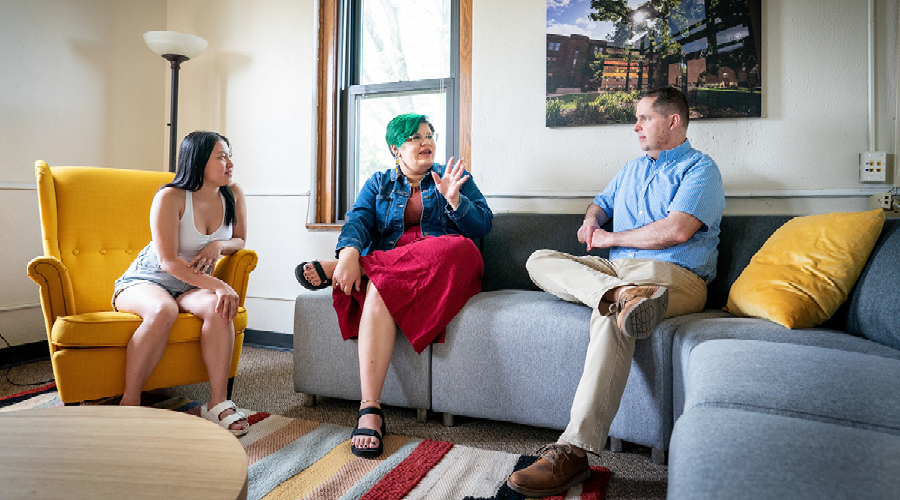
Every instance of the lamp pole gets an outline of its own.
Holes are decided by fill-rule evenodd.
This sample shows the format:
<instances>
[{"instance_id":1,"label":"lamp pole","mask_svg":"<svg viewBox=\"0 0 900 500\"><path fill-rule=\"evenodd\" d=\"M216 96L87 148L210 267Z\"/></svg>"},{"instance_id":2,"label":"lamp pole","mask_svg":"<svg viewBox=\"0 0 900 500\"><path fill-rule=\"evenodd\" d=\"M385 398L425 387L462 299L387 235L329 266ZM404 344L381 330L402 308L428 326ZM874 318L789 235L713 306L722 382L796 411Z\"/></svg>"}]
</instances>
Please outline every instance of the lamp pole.
<instances>
[{"instance_id":1,"label":"lamp pole","mask_svg":"<svg viewBox=\"0 0 900 500\"><path fill-rule=\"evenodd\" d=\"M170 62L172 73L170 120L169 126L170 128L169 168L169 172L175 172L176 166L177 119L179 77L179 73L181 62L189 60L186 56L174 54L166 54L161 56Z\"/></svg>"},{"instance_id":2,"label":"lamp pole","mask_svg":"<svg viewBox=\"0 0 900 500\"><path fill-rule=\"evenodd\" d=\"M148 31L143 34L144 40L152 51L169 61L172 72L170 124L169 167L170 172L176 172L177 134L177 112L178 102L179 72L181 63L190 59L198 57L208 46L208 42L203 38L193 35L170 31Z\"/></svg>"}]
</instances>

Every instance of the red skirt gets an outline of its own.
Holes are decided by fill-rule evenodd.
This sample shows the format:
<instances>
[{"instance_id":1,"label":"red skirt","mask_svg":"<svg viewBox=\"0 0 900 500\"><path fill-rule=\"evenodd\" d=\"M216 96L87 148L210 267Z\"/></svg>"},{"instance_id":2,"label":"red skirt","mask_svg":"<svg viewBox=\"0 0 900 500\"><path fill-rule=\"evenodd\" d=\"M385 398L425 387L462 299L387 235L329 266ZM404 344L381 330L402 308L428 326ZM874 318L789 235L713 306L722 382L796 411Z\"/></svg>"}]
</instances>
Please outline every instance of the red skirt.
<instances>
[{"instance_id":1,"label":"red skirt","mask_svg":"<svg viewBox=\"0 0 900 500\"><path fill-rule=\"evenodd\" d=\"M342 336L345 340L358 337L360 320L368 282L373 281L393 319L418 354L434 341L444 342L445 328L471 297L480 291L483 272L483 260L479 251L471 240L461 235L447 235L436 237L422 237L419 226L413 226L403 234L394 249L374 252L359 258L364 274L359 293L354 289L349 297L336 287L333 292L333 302L338 318Z\"/></svg>"}]
</instances>

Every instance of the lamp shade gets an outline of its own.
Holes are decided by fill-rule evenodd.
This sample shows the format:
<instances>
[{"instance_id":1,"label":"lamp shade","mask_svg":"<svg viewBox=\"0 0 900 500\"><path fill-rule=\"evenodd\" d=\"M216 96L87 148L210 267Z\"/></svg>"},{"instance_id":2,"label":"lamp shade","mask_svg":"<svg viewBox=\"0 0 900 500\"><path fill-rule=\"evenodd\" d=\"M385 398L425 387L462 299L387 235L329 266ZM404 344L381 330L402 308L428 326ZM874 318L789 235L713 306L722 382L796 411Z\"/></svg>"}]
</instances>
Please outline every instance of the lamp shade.
<instances>
[{"instance_id":1,"label":"lamp shade","mask_svg":"<svg viewBox=\"0 0 900 500\"><path fill-rule=\"evenodd\" d=\"M207 40L194 35L171 31L149 31L142 34L147 45L157 54L161 56L170 55L178 55L183 56L189 59L195 58L201 54L208 45Z\"/></svg>"}]
</instances>

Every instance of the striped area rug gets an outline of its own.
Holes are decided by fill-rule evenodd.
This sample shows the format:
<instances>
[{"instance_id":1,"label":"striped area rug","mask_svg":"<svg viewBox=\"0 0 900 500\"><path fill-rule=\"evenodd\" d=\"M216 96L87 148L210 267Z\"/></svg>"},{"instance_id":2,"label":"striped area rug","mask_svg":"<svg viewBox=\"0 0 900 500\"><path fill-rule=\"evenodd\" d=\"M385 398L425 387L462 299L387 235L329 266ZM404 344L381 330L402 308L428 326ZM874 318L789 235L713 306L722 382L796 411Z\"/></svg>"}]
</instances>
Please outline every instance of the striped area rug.
<instances>
[{"instance_id":1,"label":"striped area rug","mask_svg":"<svg viewBox=\"0 0 900 500\"><path fill-rule=\"evenodd\" d=\"M378 459L363 459L351 455L348 440L352 428L248 410L241 410L249 415L250 431L240 439L248 457L248 500L359 500L521 500L525 497L509 489L504 482L511 472L529 466L537 457L485 450L450 443L389 434L385 438L385 453ZM56 393L54 384L0 399L0 412L62 405ZM611 474L605 467L592 467L591 480L573 488L565 496L547 497L555 500L602 500ZM183 398L172 398L157 402L152 406L199 415L200 403Z\"/></svg>"}]
</instances>

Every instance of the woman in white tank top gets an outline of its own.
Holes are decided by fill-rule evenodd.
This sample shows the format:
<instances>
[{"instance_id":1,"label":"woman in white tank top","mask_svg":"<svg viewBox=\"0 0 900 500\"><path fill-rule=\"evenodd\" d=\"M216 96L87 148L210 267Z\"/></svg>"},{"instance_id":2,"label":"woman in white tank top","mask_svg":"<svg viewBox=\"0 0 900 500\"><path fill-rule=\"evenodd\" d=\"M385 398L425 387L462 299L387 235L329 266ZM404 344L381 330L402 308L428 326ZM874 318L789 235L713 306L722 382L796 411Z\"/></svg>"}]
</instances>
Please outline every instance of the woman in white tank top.
<instances>
[{"instance_id":1,"label":"woman in white tank top","mask_svg":"<svg viewBox=\"0 0 900 500\"><path fill-rule=\"evenodd\" d=\"M229 285L211 275L218 259L244 248L247 227L245 201L241 188L231 181L233 167L229 142L225 137L213 132L198 131L188 135L181 143L175 179L156 194L151 207L150 221L153 241L144 249L126 273L117 281L113 303L114 309L136 313L143 320L127 346L125 390L120 405L139 405L142 387L162 357L167 344L169 332L179 312L189 312L202 319L201 351L210 379L210 399L201 409L201 415L239 436L247 432L248 420L227 397L227 382L235 336L233 321L238 309L238 295Z\"/></svg>"}]
</instances>

